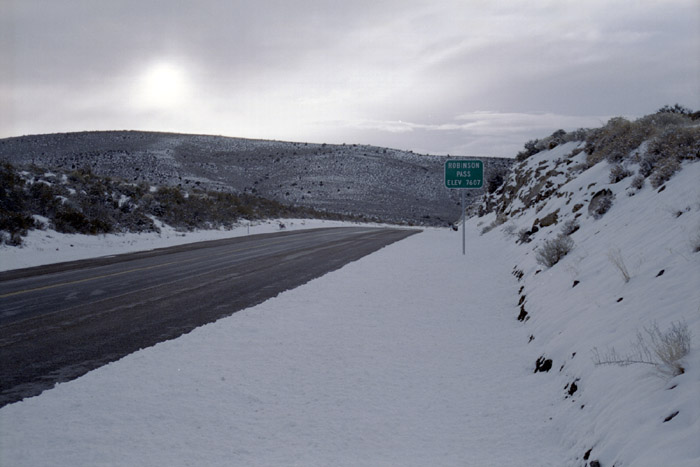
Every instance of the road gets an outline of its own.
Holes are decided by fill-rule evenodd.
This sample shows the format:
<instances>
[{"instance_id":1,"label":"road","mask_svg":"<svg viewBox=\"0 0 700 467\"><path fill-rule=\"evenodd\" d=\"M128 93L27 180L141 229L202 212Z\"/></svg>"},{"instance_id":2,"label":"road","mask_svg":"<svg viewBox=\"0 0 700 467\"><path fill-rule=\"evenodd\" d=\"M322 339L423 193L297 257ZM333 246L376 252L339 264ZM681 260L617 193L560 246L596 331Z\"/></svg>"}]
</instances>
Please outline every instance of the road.
<instances>
[{"instance_id":1,"label":"road","mask_svg":"<svg viewBox=\"0 0 700 467\"><path fill-rule=\"evenodd\" d=\"M0 406L39 394L56 383L72 380L91 370L138 350L181 335L195 328L256 304L373 252L382 247L418 232L414 230L351 227L276 233L198 243L144 252L65 263L0 273Z\"/></svg>"}]
</instances>

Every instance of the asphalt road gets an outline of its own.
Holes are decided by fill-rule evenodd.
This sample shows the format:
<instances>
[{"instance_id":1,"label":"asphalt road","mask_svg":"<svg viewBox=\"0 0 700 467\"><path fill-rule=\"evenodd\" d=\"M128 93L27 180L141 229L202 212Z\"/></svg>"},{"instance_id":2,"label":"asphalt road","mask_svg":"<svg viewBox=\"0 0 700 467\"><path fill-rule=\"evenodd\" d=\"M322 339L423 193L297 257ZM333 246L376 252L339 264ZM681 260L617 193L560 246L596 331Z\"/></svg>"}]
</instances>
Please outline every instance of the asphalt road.
<instances>
[{"instance_id":1,"label":"asphalt road","mask_svg":"<svg viewBox=\"0 0 700 467\"><path fill-rule=\"evenodd\" d=\"M293 288L417 232L413 230L352 227L276 233L199 243L163 249L0 273L0 406L39 394L56 383L72 380L91 370L138 350L181 335L197 327L259 303L285 290Z\"/></svg>"}]
</instances>

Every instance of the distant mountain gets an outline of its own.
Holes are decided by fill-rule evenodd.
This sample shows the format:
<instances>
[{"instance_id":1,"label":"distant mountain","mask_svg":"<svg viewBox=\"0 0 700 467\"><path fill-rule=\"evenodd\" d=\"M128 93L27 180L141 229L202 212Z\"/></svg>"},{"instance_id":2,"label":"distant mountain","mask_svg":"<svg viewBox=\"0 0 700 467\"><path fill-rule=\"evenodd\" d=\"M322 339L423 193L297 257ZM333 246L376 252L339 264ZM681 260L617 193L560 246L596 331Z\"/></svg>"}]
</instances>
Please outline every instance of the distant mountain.
<instances>
[{"instance_id":1,"label":"distant mountain","mask_svg":"<svg viewBox=\"0 0 700 467\"><path fill-rule=\"evenodd\" d=\"M444 187L443 175L445 156L421 155L399 150L362 145L340 145L254 140L216 136L130 131L100 131L38 135L0 139L0 158L17 166L33 164L43 167L67 170L87 169L96 174L159 186L178 186L240 194L252 194L288 205L306 207L329 212L359 216L385 221L427 225L447 225L460 217L459 194ZM479 158L484 160L486 175L506 172L512 163L512 159L494 158ZM467 199L470 204L483 194L483 190L469 190Z\"/></svg>"}]
</instances>

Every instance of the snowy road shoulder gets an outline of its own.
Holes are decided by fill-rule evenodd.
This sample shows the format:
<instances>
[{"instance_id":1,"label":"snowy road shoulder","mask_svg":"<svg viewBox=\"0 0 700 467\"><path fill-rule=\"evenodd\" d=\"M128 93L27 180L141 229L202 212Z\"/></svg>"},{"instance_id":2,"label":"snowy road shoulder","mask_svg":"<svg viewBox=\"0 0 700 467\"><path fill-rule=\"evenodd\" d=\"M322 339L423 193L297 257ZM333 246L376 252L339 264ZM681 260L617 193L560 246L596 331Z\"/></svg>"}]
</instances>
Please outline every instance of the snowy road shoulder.
<instances>
[{"instance_id":1,"label":"snowy road shoulder","mask_svg":"<svg viewBox=\"0 0 700 467\"><path fill-rule=\"evenodd\" d=\"M10 270L63 262L156 249L191 243L265 233L314 228L365 225L377 226L377 224L358 224L346 222L309 219L281 219L277 220L248 221L243 219L234 229L182 231L177 230L156 220L161 232L94 235L66 234L50 230L30 230L21 247L0 245L0 272Z\"/></svg>"},{"instance_id":2,"label":"snowy road shoulder","mask_svg":"<svg viewBox=\"0 0 700 467\"><path fill-rule=\"evenodd\" d=\"M559 465L563 456L549 420L554 409L547 381L531 373L529 358L521 351L527 340L514 315L518 289L504 262L492 260L502 254L503 242L486 237L470 237L467 257L460 256L460 236L448 230L428 230L250 309L198 329L182 337L136 353L36 397L0 409L0 463L4 465L398 465Z\"/></svg>"}]
</instances>

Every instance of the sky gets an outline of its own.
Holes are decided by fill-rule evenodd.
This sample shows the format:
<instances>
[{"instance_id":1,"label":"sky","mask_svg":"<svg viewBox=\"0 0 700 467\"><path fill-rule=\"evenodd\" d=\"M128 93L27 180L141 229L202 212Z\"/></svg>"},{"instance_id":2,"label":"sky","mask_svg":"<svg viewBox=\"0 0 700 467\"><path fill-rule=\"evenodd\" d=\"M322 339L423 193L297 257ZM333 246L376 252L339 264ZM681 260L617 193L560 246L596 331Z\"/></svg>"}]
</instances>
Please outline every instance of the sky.
<instances>
[{"instance_id":1,"label":"sky","mask_svg":"<svg viewBox=\"0 0 700 467\"><path fill-rule=\"evenodd\" d=\"M678 103L693 110L700 109L700 4L695 0L532 0L528 1L458 0L190 0L0 0L0 138L30 134L91 130L134 130L167 131L304 142L368 144L433 154L514 157L528 139L545 137L558 129L599 127L614 115L635 118L654 112L664 105Z\"/></svg>"}]
</instances>

